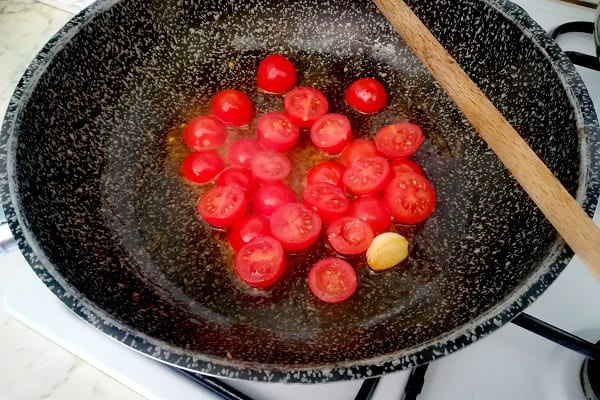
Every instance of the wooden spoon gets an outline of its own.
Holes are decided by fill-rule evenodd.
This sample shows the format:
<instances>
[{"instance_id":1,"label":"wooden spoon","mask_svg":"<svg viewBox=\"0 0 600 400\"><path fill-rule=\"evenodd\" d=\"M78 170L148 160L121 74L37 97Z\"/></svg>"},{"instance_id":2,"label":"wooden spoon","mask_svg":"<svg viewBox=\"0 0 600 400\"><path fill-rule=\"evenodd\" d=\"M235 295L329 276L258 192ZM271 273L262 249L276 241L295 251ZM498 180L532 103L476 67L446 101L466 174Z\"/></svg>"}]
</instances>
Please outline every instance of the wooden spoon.
<instances>
[{"instance_id":1,"label":"wooden spoon","mask_svg":"<svg viewBox=\"0 0 600 400\"><path fill-rule=\"evenodd\" d=\"M574 252L583 260L596 277L600 281L600 230L541 160L492 103L437 40L403 0L373 0L380 10L447 93L470 122L515 178Z\"/></svg>"}]
</instances>

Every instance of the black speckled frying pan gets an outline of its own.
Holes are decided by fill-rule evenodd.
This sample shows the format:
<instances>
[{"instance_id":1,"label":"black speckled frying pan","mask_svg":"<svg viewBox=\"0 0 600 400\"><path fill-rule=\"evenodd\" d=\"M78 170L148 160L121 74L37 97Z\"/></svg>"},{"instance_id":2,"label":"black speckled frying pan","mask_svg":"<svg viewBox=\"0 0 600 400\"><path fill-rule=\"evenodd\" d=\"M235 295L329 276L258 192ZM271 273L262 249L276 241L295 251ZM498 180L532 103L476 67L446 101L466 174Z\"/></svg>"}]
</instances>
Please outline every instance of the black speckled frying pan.
<instances>
[{"instance_id":1,"label":"black speckled frying pan","mask_svg":"<svg viewBox=\"0 0 600 400\"><path fill-rule=\"evenodd\" d=\"M554 280L573 254L371 3L367 1L244 1L102 1L76 17L45 46L27 71L10 104L2 132L2 156L7 171L0 176L4 190L2 202L20 247L37 274L65 304L94 326L132 348L166 362L200 372L258 380L317 382L377 375L432 360L456 350L492 332L523 310ZM257 93L253 74L260 59L273 51L287 55L299 69L299 84L319 87L328 97L332 110L349 114L356 135L371 136L379 126L406 118L421 125L427 138L416 157L437 190L438 204L434 215L420 226L399 228L410 238L411 255L402 266L380 274L370 273L361 260L354 260L360 288L349 301L332 306L313 299L304 281L308 266L328 251L321 246L292 258L283 281L264 293L249 293L232 276L229 252L221 234L208 228L197 216L195 206L199 189L181 180L177 167L186 153L180 141L181 126L193 116L206 111L208 100L219 90L233 86L245 90L261 112L281 107L282 97ZM600 188L598 128L592 104L575 70L553 42L521 9L503 0L412 0L409 4L589 213L594 209ZM352 80L370 75L384 82L391 98L385 111L373 116L356 115L343 102L343 90ZM242 129L231 135L249 134Z\"/></svg>"}]
</instances>

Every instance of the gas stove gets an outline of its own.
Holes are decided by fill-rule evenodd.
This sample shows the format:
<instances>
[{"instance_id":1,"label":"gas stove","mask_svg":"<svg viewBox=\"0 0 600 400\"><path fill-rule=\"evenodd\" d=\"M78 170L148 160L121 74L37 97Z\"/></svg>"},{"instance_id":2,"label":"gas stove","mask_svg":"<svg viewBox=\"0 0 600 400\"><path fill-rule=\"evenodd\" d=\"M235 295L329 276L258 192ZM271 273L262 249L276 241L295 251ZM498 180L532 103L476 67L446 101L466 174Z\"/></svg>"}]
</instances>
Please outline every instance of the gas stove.
<instances>
[{"instance_id":1,"label":"gas stove","mask_svg":"<svg viewBox=\"0 0 600 400\"><path fill-rule=\"evenodd\" d=\"M418 398L422 400L439 399L561 399L586 400L580 381L580 372L584 356L529 332L514 324L508 324L489 336L455 353L431 363L424 378L424 386ZM5 299L5 307L15 317L76 355L149 399L193 398L198 399L216 399L221 398L172 368L125 347L81 321L58 301L29 268L22 268L21 276ZM594 343L600 338L600 285L576 256L555 283L525 312ZM364 382L356 381L306 385L249 382L224 378L220 380L255 400L295 399L330 400L354 399ZM566 21L591 21L596 17L593 9L555 0L515 0L545 29L550 30ZM401 371L382 377L370 398L374 400L402 399L410 371ZM590 35L572 34L557 39L563 49L595 54L593 39ZM596 108L596 112L600 114L600 72L578 67ZM26 263L19 254L14 253L6 256L12 262ZM600 212L593 219L600 225Z\"/></svg>"}]
</instances>

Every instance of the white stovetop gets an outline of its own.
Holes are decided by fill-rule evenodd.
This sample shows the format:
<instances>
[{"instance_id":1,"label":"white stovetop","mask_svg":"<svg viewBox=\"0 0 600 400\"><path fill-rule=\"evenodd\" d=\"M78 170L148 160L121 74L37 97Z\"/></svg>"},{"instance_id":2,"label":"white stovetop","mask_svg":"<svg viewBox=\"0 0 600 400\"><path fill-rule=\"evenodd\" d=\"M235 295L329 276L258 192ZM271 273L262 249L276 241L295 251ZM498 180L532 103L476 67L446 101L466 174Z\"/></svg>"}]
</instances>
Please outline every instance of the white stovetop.
<instances>
[{"instance_id":1,"label":"white stovetop","mask_svg":"<svg viewBox=\"0 0 600 400\"><path fill-rule=\"evenodd\" d=\"M52 324L64 310L37 280L19 253L13 253L0 258L0 299L9 295L0 311L0 400L137 399L142 398L139 394L112 379L80 358L88 359L91 355L79 352L76 345L67 346L80 357L73 355L28 327L7 312L7 306L14 314L37 310L50 316L48 331L67 330L77 337L89 329L69 314L59 323ZM468 388L450 384L439 389L434 385L427 385L420 399L503 399L502 390L529 380L546 380L539 391L529 392L525 389L508 397L515 399L542 399L549 392L562 399L560 386L552 387L559 379L546 379L553 376L564 376L558 365L577 364L580 358L514 326L508 325L495 334L451 356L434 363L428 371L427 382L443 381L454 382L479 373L479 383ZM32 58L41 47L72 15L31 0L0 0L0 120L16 83ZM589 321L600 321L600 309L589 305L582 296L571 296L570 293L588 293L595 299L600 299L600 287L580 262L576 259L543 296L527 311L567 330L592 338L600 335L600 331L580 329L594 324ZM549 29L562 22L573 20L593 20L594 10L553 0L517 0L544 28ZM137 386L144 377L126 377L115 366L105 365L101 361L94 364L149 398L186 398L215 399L171 374L156 390L178 384L181 396L163 395L156 397ZM359 383L344 383L316 387L304 386L297 394L298 398L326 399L351 398ZM384 379L377 392L376 399L385 399L401 390L406 373L398 373ZM593 100L600 105L600 74L580 69L582 76L593 89ZM136 370L140 362L137 354L124 349L122 365L128 370ZM249 386L253 393L267 399L280 399L271 386ZM548 358L548 364L556 366L538 374L531 374L536 359ZM94 346L100 359L105 346L113 345L110 339L100 337ZM496 350L495 359L488 365L484 362L490 342ZM576 46L594 54L592 41L580 41ZM503 368L525 352L530 357L520 358L520 368ZM154 364L147 370L151 380L164 367ZM457 368L455 362L458 356L467 361ZM336 395L322 396L334 388ZM40 293L32 298L30 292ZM529 371L529 375L522 374L523 370ZM24 320L30 317L19 315Z\"/></svg>"}]
</instances>

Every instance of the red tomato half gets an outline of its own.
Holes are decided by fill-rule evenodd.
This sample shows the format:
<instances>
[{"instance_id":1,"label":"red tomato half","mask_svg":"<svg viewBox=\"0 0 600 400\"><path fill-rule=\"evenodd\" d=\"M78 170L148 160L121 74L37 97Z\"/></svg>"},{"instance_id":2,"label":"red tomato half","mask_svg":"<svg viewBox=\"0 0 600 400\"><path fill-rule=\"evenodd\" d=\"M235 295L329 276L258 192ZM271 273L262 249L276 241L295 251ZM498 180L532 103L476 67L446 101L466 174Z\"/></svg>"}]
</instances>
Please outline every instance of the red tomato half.
<instances>
[{"instance_id":1,"label":"red tomato half","mask_svg":"<svg viewBox=\"0 0 600 400\"><path fill-rule=\"evenodd\" d=\"M346 187L353 193L357 195L361 195L376 194L385 188L391 177L391 169L388 160L379 156L372 156L370 157L364 157L357 160L344 172L343 180Z\"/></svg>"},{"instance_id":2,"label":"red tomato half","mask_svg":"<svg viewBox=\"0 0 600 400\"><path fill-rule=\"evenodd\" d=\"M328 183L343 188L343 175L346 168L337 162L333 161L327 161L316 164L307 171L306 178L306 186L321 182Z\"/></svg>"},{"instance_id":3,"label":"red tomato half","mask_svg":"<svg viewBox=\"0 0 600 400\"><path fill-rule=\"evenodd\" d=\"M377 131L375 139L375 143L378 151L382 154L392 159L403 158L407 158L414 154L422 143L424 138L421 128L417 125L407 122L399 122L382 128Z\"/></svg>"},{"instance_id":4,"label":"red tomato half","mask_svg":"<svg viewBox=\"0 0 600 400\"><path fill-rule=\"evenodd\" d=\"M328 183L320 182L306 187L303 192L303 202L305 206L314 211L319 215L322 221L326 224L344 215L349 210L350 202L344 193L342 189L337 186Z\"/></svg>"},{"instance_id":5,"label":"red tomato half","mask_svg":"<svg viewBox=\"0 0 600 400\"><path fill-rule=\"evenodd\" d=\"M310 134L311 140L315 146L329 154L336 154L342 151L350 141L352 133L349 119L345 115L332 113L333 114L326 114L317 119L311 127L310 130Z\"/></svg>"},{"instance_id":6,"label":"red tomato half","mask_svg":"<svg viewBox=\"0 0 600 400\"><path fill-rule=\"evenodd\" d=\"M339 160L341 164L348 168L357 160L364 157L371 156L375 156L379 155L376 147L374 141L367 139L357 139L350 142L342 152Z\"/></svg>"},{"instance_id":7,"label":"red tomato half","mask_svg":"<svg viewBox=\"0 0 600 400\"><path fill-rule=\"evenodd\" d=\"M244 217L233 225L228 236L228 240L233 250L238 251L245 244L251 241L252 239L263 236L270 236L269 220L264 216L255 214L251 214Z\"/></svg>"},{"instance_id":8,"label":"red tomato half","mask_svg":"<svg viewBox=\"0 0 600 400\"><path fill-rule=\"evenodd\" d=\"M297 201L295 193L287 186L280 182L275 182L262 185L255 193L252 199L252 204L253 212L262 215L270 216L273 212L284 204L293 203Z\"/></svg>"},{"instance_id":9,"label":"red tomato half","mask_svg":"<svg viewBox=\"0 0 600 400\"><path fill-rule=\"evenodd\" d=\"M247 201L245 193L241 188L234 186L218 186L209 190L201 196L197 204L197 208L200 215L207 223L213 226L221 228L229 227L244 216L247 206Z\"/></svg>"},{"instance_id":10,"label":"red tomato half","mask_svg":"<svg viewBox=\"0 0 600 400\"><path fill-rule=\"evenodd\" d=\"M270 221L270 226L273 236L280 241L284 249L291 252L299 252L306 249L316 242L320 235L322 224L321 220L318 215L303 205L298 203L289 203L280 207L273 212Z\"/></svg>"},{"instance_id":11,"label":"red tomato half","mask_svg":"<svg viewBox=\"0 0 600 400\"><path fill-rule=\"evenodd\" d=\"M327 234L329 242L334 249L339 253L343 255L356 255L365 252L373 241L374 233L369 224L358 218L354 217L342 217L332 222L327 229Z\"/></svg>"},{"instance_id":12,"label":"red tomato half","mask_svg":"<svg viewBox=\"0 0 600 400\"><path fill-rule=\"evenodd\" d=\"M259 143L256 140L248 138L241 138L232 143L229 148L227 157L230 164L247 168L251 168L251 160L255 154L262 150L263 150Z\"/></svg>"},{"instance_id":13,"label":"red tomato half","mask_svg":"<svg viewBox=\"0 0 600 400\"><path fill-rule=\"evenodd\" d=\"M181 168L182 175L191 182L202 184L207 183L215 178L225 167L225 161L213 150L208 150L204 151L191 153L183 160Z\"/></svg>"},{"instance_id":14,"label":"red tomato half","mask_svg":"<svg viewBox=\"0 0 600 400\"><path fill-rule=\"evenodd\" d=\"M298 126L294 125L284 113L278 112L271 112L262 115L258 118L257 125L257 134L259 142L265 147L281 152L285 152L293 148L297 141L300 133Z\"/></svg>"},{"instance_id":15,"label":"red tomato half","mask_svg":"<svg viewBox=\"0 0 600 400\"><path fill-rule=\"evenodd\" d=\"M385 205L383 199L377 196L372 195L370 196L361 196L352 202L349 208L348 215L358 218L370 225L371 228L375 234L381 233L389 230L392 221L391 216Z\"/></svg>"},{"instance_id":16,"label":"red tomato half","mask_svg":"<svg viewBox=\"0 0 600 400\"><path fill-rule=\"evenodd\" d=\"M360 112L368 114L377 112L384 108L387 102L387 94L385 89L381 83L374 79L370 78L361 78L352 83L347 90L345 96L345 100L351 107Z\"/></svg>"},{"instance_id":17,"label":"red tomato half","mask_svg":"<svg viewBox=\"0 0 600 400\"><path fill-rule=\"evenodd\" d=\"M271 182L280 181L286 178L291 171L291 163L286 155L273 150L262 150L254 155L251 161L251 169L254 176L259 182Z\"/></svg>"},{"instance_id":18,"label":"red tomato half","mask_svg":"<svg viewBox=\"0 0 600 400\"><path fill-rule=\"evenodd\" d=\"M200 116L191 120L186 126L183 132L183 138L186 145L191 149L195 151L199 151L208 149L212 149L219 146L224 143L227 137L227 128L221 121L213 116Z\"/></svg>"},{"instance_id":19,"label":"red tomato half","mask_svg":"<svg viewBox=\"0 0 600 400\"><path fill-rule=\"evenodd\" d=\"M335 303L344 301L351 297L356 290L358 282L355 271L349 263L342 259L331 257L319 261L312 266L308 274L308 285L310 290L316 297L325 302L330 303Z\"/></svg>"},{"instance_id":20,"label":"red tomato half","mask_svg":"<svg viewBox=\"0 0 600 400\"><path fill-rule=\"evenodd\" d=\"M434 189L430 182L422 176L414 173L404 173L396 176L388 185L385 190L384 197L384 201L393 218L398 222L404 224L416 224L422 222L431 215L435 207L436 198Z\"/></svg>"},{"instance_id":21,"label":"red tomato half","mask_svg":"<svg viewBox=\"0 0 600 400\"><path fill-rule=\"evenodd\" d=\"M211 113L226 124L236 126L244 126L249 124L254 114L254 105L248 96L239 90L231 89L226 89L216 94L211 103Z\"/></svg>"},{"instance_id":22,"label":"red tomato half","mask_svg":"<svg viewBox=\"0 0 600 400\"><path fill-rule=\"evenodd\" d=\"M258 186L250 170L242 167L229 167L222 171L217 178L216 183L217 186L237 186L241 188L245 191L248 198L255 192Z\"/></svg>"},{"instance_id":23,"label":"red tomato half","mask_svg":"<svg viewBox=\"0 0 600 400\"><path fill-rule=\"evenodd\" d=\"M408 159L402 158L400 159L392 160L390 164L393 172L394 176L401 173L410 172L416 173L425 177L425 173L421 167L415 162Z\"/></svg>"},{"instance_id":24,"label":"red tomato half","mask_svg":"<svg viewBox=\"0 0 600 400\"><path fill-rule=\"evenodd\" d=\"M256 79L258 88L266 92L273 93L283 93L288 91L293 88L296 82L297 76L296 70L293 64L284 56L277 54L270 54L263 59L258 66Z\"/></svg>"},{"instance_id":25,"label":"red tomato half","mask_svg":"<svg viewBox=\"0 0 600 400\"><path fill-rule=\"evenodd\" d=\"M325 96L317 89L310 87L304 87L300 86L293 89L284 96L284 109L286 114L293 123L302 128L310 128L313 123L320 117L328 112L328 102Z\"/></svg>"},{"instance_id":26,"label":"red tomato half","mask_svg":"<svg viewBox=\"0 0 600 400\"><path fill-rule=\"evenodd\" d=\"M273 285L280 279L285 270L285 254L281 245L277 240L267 236L263 236L254 239L243 246L237 254L235 260L235 270L240 279L250 286L258 288L265 288Z\"/></svg>"}]
</instances>

